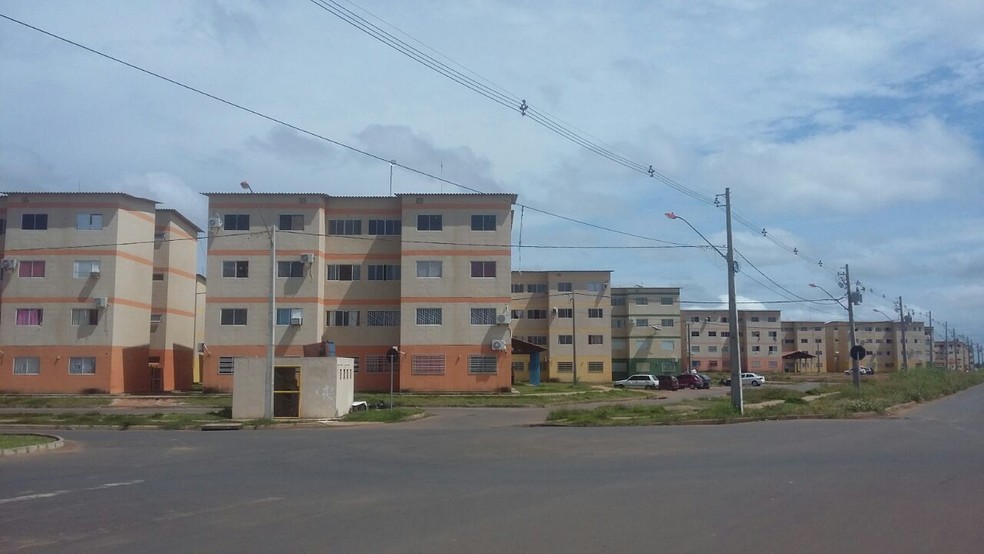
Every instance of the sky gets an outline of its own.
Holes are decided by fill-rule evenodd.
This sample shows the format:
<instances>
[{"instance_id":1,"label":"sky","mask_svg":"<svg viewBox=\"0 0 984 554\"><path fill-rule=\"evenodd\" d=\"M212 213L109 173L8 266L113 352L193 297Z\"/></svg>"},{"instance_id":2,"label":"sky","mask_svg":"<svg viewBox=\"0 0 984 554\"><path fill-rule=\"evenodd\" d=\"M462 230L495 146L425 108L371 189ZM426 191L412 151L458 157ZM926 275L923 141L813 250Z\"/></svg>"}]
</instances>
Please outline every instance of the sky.
<instances>
[{"instance_id":1,"label":"sky","mask_svg":"<svg viewBox=\"0 0 984 554\"><path fill-rule=\"evenodd\" d=\"M343 0L0 1L0 191L119 191L154 199L206 228L207 204L202 192L238 192L244 179L258 192L305 192L362 196L475 190L518 194L513 227L513 270L611 270L613 286L680 287L684 308L717 308L727 302L727 263L708 243L723 251L727 240L724 192L731 192L739 309L781 309L783 320L846 321L847 313L811 282L840 298L839 273L849 266L851 281L865 288L855 312L857 321L887 321L899 297L916 322L934 323L940 341L945 328L984 344L984 32L984 6L979 0L818 2L793 0L567 1L469 0L439 1ZM482 95L384 43L338 15L371 24L486 91Z\"/></svg>"}]
</instances>

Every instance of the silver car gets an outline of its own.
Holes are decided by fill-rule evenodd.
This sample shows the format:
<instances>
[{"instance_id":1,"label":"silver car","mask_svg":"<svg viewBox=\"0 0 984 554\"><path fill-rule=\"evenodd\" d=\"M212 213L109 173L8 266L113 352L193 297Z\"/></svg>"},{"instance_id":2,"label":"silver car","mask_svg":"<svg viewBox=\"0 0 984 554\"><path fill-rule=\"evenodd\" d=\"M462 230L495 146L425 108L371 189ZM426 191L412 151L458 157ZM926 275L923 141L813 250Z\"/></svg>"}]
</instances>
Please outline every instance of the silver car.
<instances>
[{"instance_id":1,"label":"silver car","mask_svg":"<svg viewBox=\"0 0 984 554\"><path fill-rule=\"evenodd\" d=\"M648 374L636 374L622 380L617 381L613 384L617 388L640 388L652 390L658 389L659 385L659 381L655 376Z\"/></svg>"}]
</instances>

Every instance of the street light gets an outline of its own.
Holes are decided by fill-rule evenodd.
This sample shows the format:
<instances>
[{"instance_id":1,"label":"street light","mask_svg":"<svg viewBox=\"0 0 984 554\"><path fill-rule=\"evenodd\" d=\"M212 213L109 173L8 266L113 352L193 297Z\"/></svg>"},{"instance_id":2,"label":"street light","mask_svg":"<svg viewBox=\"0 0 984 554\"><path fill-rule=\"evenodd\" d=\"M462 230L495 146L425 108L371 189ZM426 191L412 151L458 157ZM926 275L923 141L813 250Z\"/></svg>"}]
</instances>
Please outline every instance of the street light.
<instances>
[{"instance_id":1,"label":"street light","mask_svg":"<svg viewBox=\"0 0 984 554\"><path fill-rule=\"evenodd\" d=\"M239 186L248 191L253 199L262 223L268 232L270 243L270 263L271 267L270 274L269 297L269 339L267 348L268 370L265 377L264 388L264 419L274 419L273 407L275 363L275 341L276 307L275 293L276 277L276 225L267 226L255 192L247 181L242 181Z\"/></svg>"},{"instance_id":2,"label":"street light","mask_svg":"<svg viewBox=\"0 0 984 554\"><path fill-rule=\"evenodd\" d=\"M739 414L743 414L743 404L741 380L741 359L739 349L739 336L735 280L735 270L734 252L732 236L732 224L730 198L730 189L726 187L725 194L727 252L723 253L690 223L684 218L672 212L666 212L665 217L674 220L680 219L685 223L722 257L726 260L728 268L729 318L729 339L731 382L731 394L732 406ZM692 354L688 351L688 358Z\"/></svg>"}]
</instances>

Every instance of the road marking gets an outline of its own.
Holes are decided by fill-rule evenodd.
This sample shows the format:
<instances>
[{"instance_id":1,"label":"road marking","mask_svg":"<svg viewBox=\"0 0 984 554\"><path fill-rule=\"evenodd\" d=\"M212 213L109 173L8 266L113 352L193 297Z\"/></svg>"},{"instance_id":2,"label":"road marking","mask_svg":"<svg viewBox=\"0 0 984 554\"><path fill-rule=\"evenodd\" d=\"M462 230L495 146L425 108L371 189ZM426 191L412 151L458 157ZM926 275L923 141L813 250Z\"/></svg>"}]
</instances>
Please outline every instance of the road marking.
<instances>
[{"instance_id":1,"label":"road marking","mask_svg":"<svg viewBox=\"0 0 984 554\"><path fill-rule=\"evenodd\" d=\"M86 492L109 489L117 487L137 485L146 482L140 479L122 482L107 483L92 487L74 490L61 490L45 493L41 493L3 499L0 499L0 504L4 504L17 502L34 500L54 497L67 494Z\"/></svg>"}]
</instances>

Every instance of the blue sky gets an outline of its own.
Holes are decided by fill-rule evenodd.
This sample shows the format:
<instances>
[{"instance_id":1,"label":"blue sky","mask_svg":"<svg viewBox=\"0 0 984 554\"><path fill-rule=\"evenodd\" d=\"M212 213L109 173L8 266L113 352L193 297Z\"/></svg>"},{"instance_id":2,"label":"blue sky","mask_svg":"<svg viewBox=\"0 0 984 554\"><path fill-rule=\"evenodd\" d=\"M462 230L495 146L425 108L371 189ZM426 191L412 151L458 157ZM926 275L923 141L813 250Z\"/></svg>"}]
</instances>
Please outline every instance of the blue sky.
<instances>
[{"instance_id":1,"label":"blue sky","mask_svg":"<svg viewBox=\"0 0 984 554\"><path fill-rule=\"evenodd\" d=\"M519 194L513 244L554 247L514 249L514 269L612 269L614 285L680 286L683 299L704 308L726 299L725 263L708 249L629 249L624 247L703 243L684 223L663 217L668 210L684 216L715 244L724 244L724 213L707 201L730 187L735 215L735 243L744 260L737 289L744 308L782 309L784 319L844 320L842 308L823 302L812 281L837 294L837 269L849 263L852 277L868 289L857 319L882 321L898 295L921 322L932 312L942 338L942 322L975 341L984 341L984 29L984 9L978 1L884 3L729 0L654 2L483 1L338 3L430 55L485 82L622 156L671 178L678 189L597 155L417 63L309 1L35 2L0 0L0 13L322 136L478 190ZM120 190L155 199L204 225L207 213L202 191L233 192L244 178L260 191L313 191L339 195L388 195L389 165L161 81L5 19L0 21L0 190ZM393 192L457 192L450 186L396 167ZM551 217L538 210L652 239L645 240Z\"/></svg>"}]
</instances>

